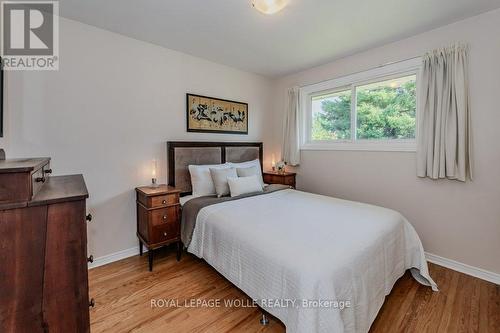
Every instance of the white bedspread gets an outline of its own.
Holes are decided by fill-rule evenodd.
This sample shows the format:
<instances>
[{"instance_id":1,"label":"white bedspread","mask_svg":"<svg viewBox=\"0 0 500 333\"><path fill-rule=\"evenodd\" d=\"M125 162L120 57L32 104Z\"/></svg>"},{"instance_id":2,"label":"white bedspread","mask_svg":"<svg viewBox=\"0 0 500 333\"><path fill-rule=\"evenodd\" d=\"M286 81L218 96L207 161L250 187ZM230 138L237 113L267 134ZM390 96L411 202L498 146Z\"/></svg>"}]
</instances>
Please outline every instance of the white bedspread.
<instances>
[{"instance_id":1,"label":"white bedspread","mask_svg":"<svg viewBox=\"0 0 500 333\"><path fill-rule=\"evenodd\" d=\"M416 231L400 213L385 208L292 190L284 190L269 194L221 203L203 208L198 215L195 229L188 251L204 259L234 284L284 323L288 332L367 332L395 282L408 269L412 268L412 274L418 281L437 290L437 286L429 275L422 245ZM350 307L340 310L334 301L350 301ZM325 301L318 307L313 303L303 304L315 300Z\"/></svg>"}]
</instances>

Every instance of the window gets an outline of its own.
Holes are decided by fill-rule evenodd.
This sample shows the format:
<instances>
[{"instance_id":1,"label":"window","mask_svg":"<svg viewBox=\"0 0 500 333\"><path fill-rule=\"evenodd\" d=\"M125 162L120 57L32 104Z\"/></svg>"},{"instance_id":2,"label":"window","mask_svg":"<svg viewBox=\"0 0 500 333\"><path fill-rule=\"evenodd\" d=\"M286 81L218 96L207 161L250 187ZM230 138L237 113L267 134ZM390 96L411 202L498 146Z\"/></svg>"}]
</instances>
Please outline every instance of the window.
<instances>
[{"instance_id":1,"label":"window","mask_svg":"<svg viewBox=\"0 0 500 333\"><path fill-rule=\"evenodd\" d=\"M323 82L301 88L301 98L303 111L302 142L302 149L379 150L391 150L414 151L416 146L417 90L418 73L420 61L416 60L411 60L332 80Z\"/></svg>"},{"instance_id":2,"label":"window","mask_svg":"<svg viewBox=\"0 0 500 333\"><path fill-rule=\"evenodd\" d=\"M356 131L356 139L415 139L416 113L416 74L404 77L378 82L356 87L356 111L357 116Z\"/></svg>"},{"instance_id":3,"label":"window","mask_svg":"<svg viewBox=\"0 0 500 333\"><path fill-rule=\"evenodd\" d=\"M337 92L328 93L315 96L311 96L312 127L311 138L314 141L329 140L349 140L351 137L351 103L352 95L350 89Z\"/></svg>"}]
</instances>

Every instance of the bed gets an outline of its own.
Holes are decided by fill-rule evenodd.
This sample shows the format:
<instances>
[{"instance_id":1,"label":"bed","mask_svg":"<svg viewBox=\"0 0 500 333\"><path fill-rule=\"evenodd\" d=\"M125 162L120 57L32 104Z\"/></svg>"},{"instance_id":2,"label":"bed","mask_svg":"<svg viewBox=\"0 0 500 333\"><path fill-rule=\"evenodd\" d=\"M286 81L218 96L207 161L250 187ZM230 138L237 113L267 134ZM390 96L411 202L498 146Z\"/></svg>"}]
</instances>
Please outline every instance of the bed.
<instances>
[{"instance_id":1,"label":"bed","mask_svg":"<svg viewBox=\"0 0 500 333\"><path fill-rule=\"evenodd\" d=\"M421 242L412 225L398 212L381 207L303 192L287 188L277 188L260 194L231 199L207 199L211 203L205 205L202 198L192 198L183 204L183 219L191 214L194 221L189 239L183 238L188 251L203 259L256 302L262 308L282 321L289 332L367 332L395 282L409 269L417 281L437 290L436 285L429 274ZM190 195L189 181L179 182L187 163L213 163L249 160L258 156L262 162L262 143L238 143L237 147L229 143L213 143L199 148L197 143L168 143L169 159L169 180L171 185L182 186L182 194Z\"/></svg>"}]
</instances>

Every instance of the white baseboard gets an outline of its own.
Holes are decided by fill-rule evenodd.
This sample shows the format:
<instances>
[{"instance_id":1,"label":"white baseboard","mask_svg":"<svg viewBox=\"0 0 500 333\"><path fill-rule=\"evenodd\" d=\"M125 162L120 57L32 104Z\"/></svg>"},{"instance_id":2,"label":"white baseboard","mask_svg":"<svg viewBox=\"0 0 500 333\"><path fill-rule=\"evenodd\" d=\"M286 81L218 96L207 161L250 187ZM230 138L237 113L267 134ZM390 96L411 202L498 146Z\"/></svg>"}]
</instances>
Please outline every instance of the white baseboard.
<instances>
[{"instance_id":1,"label":"white baseboard","mask_svg":"<svg viewBox=\"0 0 500 333\"><path fill-rule=\"evenodd\" d=\"M101 266L133 256L138 255L139 255L139 246L123 250L104 256L97 258L94 259L93 263L89 263L88 266L89 269L95 268ZM143 252L145 253L147 252L147 248L143 246Z\"/></svg>"},{"instance_id":2,"label":"white baseboard","mask_svg":"<svg viewBox=\"0 0 500 333\"><path fill-rule=\"evenodd\" d=\"M499 274L458 262L450 259L445 258L426 252L425 254L428 261L435 264L475 277L500 285L500 274ZM132 248L127 249L94 259L94 262L88 265L89 270L107 264L139 254L139 247L137 246ZM148 251L144 246L144 252Z\"/></svg>"},{"instance_id":3,"label":"white baseboard","mask_svg":"<svg viewBox=\"0 0 500 333\"><path fill-rule=\"evenodd\" d=\"M491 282L500 285L500 274L488 271L449 259L445 258L426 252L425 254L428 261L435 264L466 274L471 276Z\"/></svg>"}]
</instances>

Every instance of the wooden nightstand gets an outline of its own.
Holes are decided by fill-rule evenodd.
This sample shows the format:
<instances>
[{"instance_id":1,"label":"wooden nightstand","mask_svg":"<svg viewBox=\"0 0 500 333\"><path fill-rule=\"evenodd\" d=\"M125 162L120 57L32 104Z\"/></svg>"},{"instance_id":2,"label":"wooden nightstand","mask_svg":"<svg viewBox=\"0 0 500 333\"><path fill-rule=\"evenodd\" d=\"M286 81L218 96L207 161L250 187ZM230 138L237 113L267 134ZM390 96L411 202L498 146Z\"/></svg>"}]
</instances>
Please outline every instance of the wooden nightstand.
<instances>
[{"instance_id":1,"label":"wooden nightstand","mask_svg":"<svg viewBox=\"0 0 500 333\"><path fill-rule=\"evenodd\" d=\"M136 188L137 200L137 235L139 239L140 253L142 257L143 245L147 247L149 260L149 270L152 271L153 263L153 251L158 248L176 242L177 244L177 260L180 260L182 246L180 236L180 218L181 214L180 210L179 195L180 191L171 186L163 185L156 187L145 186Z\"/></svg>"},{"instance_id":2,"label":"wooden nightstand","mask_svg":"<svg viewBox=\"0 0 500 333\"><path fill-rule=\"evenodd\" d=\"M289 185L293 187L294 189L296 186L296 173L291 172L287 172L281 173L274 171L265 171L267 172L263 172L263 177L264 183L271 184L278 184Z\"/></svg>"}]
</instances>

